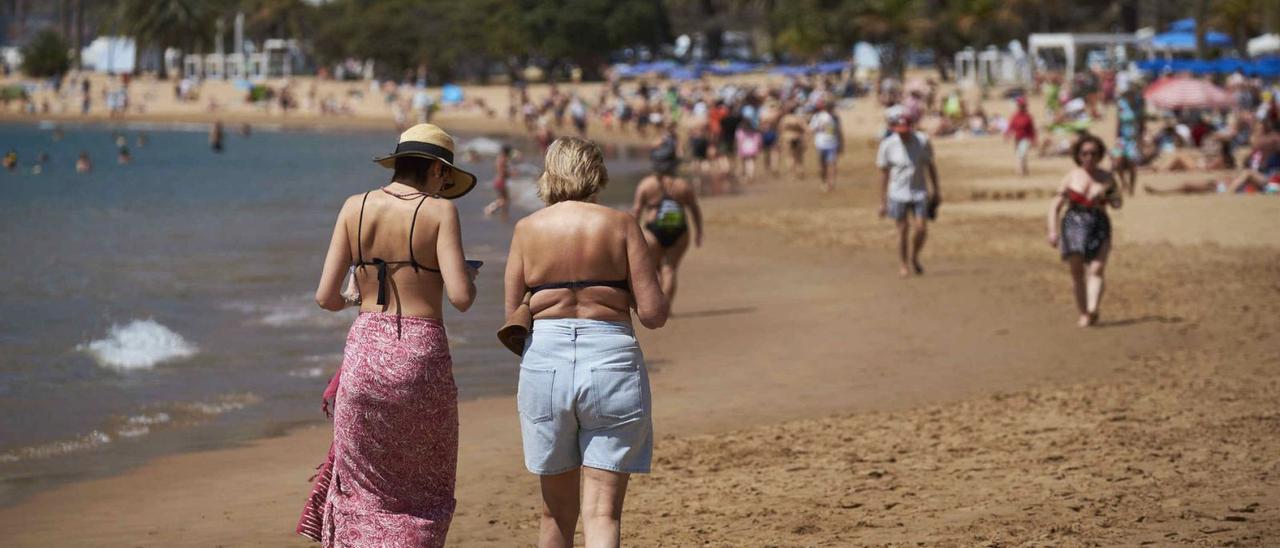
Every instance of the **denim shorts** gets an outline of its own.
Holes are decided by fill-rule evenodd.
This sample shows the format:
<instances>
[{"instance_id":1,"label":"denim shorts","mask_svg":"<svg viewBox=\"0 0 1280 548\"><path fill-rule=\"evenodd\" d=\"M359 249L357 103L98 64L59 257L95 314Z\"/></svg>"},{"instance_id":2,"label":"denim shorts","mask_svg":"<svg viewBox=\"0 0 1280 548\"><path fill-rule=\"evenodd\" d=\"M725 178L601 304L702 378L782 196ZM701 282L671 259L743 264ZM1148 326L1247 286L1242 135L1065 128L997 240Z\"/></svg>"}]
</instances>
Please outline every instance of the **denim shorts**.
<instances>
[{"instance_id":1,"label":"denim shorts","mask_svg":"<svg viewBox=\"0 0 1280 548\"><path fill-rule=\"evenodd\" d=\"M820 165L832 165L835 163L838 153L838 148L826 149L822 148L817 149Z\"/></svg>"},{"instance_id":2,"label":"denim shorts","mask_svg":"<svg viewBox=\"0 0 1280 548\"><path fill-rule=\"evenodd\" d=\"M642 353L631 327L628 323L578 319L535 320L524 350L519 378L517 398L526 468L535 474L554 475L584 466L624 473L649 473L653 444L650 387Z\"/></svg>"},{"instance_id":3,"label":"denim shorts","mask_svg":"<svg viewBox=\"0 0 1280 548\"><path fill-rule=\"evenodd\" d=\"M900 201L889 199L887 203L886 212L887 216L895 221L904 219L910 211L917 219L923 220L927 219L928 207L928 200Z\"/></svg>"}]
</instances>

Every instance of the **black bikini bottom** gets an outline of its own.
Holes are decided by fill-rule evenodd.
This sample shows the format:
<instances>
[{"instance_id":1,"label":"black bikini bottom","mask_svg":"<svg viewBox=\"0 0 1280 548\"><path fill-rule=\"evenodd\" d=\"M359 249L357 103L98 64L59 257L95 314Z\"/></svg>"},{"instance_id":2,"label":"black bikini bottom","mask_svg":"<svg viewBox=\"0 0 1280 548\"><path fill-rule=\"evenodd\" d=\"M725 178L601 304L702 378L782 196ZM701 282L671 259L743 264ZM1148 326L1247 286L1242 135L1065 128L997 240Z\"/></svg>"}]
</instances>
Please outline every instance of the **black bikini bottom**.
<instances>
[{"instance_id":1,"label":"black bikini bottom","mask_svg":"<svg viewBox=\"0 0 1280 548\"><path fill-rule=\"evenodd\" d=\"M644 227L652 233L663 247L672 247L684 235L687 230L687 225L681 225L677 227L663 227L659 226L654 222L649 222Z\"/></svg>"}]
</instances>

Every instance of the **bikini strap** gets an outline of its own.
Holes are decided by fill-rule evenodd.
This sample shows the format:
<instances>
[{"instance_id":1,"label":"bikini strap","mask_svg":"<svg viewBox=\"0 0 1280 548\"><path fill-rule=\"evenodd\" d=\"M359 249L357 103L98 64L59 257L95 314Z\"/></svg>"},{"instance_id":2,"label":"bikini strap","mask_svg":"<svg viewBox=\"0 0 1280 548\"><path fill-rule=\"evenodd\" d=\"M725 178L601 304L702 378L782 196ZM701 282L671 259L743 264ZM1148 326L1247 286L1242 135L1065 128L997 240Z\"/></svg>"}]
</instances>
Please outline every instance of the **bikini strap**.
<instances>
[{"instance_id":1,"label":"bikini strap","mask_svg":"<svg viewBox=\"0 0 1280 548\"><path fill-rule=\"evenodd\" d=\"M416 206L411 223L408 241L410 262L415 272L419 272L420 268L415 256L413 246L413 236L414 234L419 211L428 196L424 195L420 200L418 205Z\"/></svg>"},{"instance_id":2,"label":"bikini strap","mask_svg":"<svg viewBox=\"0 0 1280 548\"><path fill-rule=\"evenodd\" d=\"M362 233L363 215L368 196L371 191L367 191L363 196L358 220L357 233L357 246L358 260L357 264L362 265L364 264L362 249Z\"/></svg>"}]
</instances>

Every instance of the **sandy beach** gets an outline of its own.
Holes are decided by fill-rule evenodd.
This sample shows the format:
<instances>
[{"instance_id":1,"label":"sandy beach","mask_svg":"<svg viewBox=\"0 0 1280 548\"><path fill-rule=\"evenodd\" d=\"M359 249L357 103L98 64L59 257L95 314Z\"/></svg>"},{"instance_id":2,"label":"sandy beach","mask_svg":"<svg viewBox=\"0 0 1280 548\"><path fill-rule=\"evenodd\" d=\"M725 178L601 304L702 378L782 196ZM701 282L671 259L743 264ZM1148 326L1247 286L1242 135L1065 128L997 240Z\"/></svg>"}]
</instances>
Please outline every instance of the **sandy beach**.
<instances>
[{"instance_id":1,"label":"sandy beach","mask_svg":"<svg viewBox=\"0 0 1280 548\"><path fill-rule=\"evenodd\" d=\"M1116 238L1101 326L1086 330L1075 328L1066 269L1043 240L1048 198L1071 163L1065 158L1033 160L1031 178L1013 176L1012 146L993 136L936 142L945 203L925 253L926 276L903 280L896 273L893 226L876 217L878 174L872 165L879 112L864 101L849 114L847 150L836 192L820 195L815 182L782 178L748 187L740 194L706 200L707 242L686 259L674 318L664 330L640 333L652 375L657 443L653 474L632 479L623 526L624 544L635 546L922 546L1273 545L1280 534L1280 355L1274 333L1280 302L1280 198L1261 196L1160 197L1139 195L1115 215ZM306 546L293 532L314 468L324 457L331 431L321 425L236 447L162 457L120 475L61 486L0 510L0 543L9 546ZM537 480L523 469L514 399L503 397L463 402L457 513L449 539L456 546L527 546L536 539ZM479 113L443 113L439 124L475 133L523 131ZM331 119L339 127L390 127L389 120L372 115ZM133 119L209 121L209 114L156 111ZM1140 183L1168 186L1203 174L1143 174ZM240 113L245 121L281 123L278 115ZM505 94L505 87L476 93Z\"/></svg>"}]
</instances>

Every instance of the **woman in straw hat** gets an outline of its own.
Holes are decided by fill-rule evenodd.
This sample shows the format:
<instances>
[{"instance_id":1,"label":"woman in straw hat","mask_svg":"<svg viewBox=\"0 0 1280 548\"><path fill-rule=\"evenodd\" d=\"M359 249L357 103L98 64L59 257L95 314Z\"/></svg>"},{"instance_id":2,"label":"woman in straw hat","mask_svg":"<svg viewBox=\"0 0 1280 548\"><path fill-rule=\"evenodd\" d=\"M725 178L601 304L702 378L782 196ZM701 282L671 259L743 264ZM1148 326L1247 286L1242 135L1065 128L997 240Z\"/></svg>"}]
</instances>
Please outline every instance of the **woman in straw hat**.
<instances>
[{"instance_id":1,"label":"woman in straw hat","mask_svg":"<svg viewBox=\"0 0 1280 548\"><path fill-rule=\"evenodd\" d=\"M540 477L543 500L539 547L571 546L580 508L587 546L618 546L621 514L629 474L649 472L653 444L648 376L630 319L633 307L641 324L652 329L665 325L668 311L642 232L633 216L596 204L597 196L608 180L600 149L589 141L570 137L553 141L546 155L544 174L538 179L538 192L547 207L520 220L515 228L505 275L505 303L508 316L527 301L534 321L523 350L517 397L526 467Z\"/></svg>"},{"instance_id":2,"label":"woman in straw hat","mask_svg":"<svg viewBox=\"0 0 1280 548\"><path fill-rule=\"evenodd\" d=\"M454 491L458 437L457 394L442 316L444 294L458 311L466 311L474 301L476 270L464 262L458 213L451 199L461 197L475 186L475 176L453 165L454 140L434 124L418 124L403 133L394 153L374 160L394 172L388 185L349 197L339 213L315 299L326 310L337 311L353 305L361 309L347 337L343 363L324 396L334 400L334 440L297 528L297 532L329 546L443 546L455 506ZM354 276L348 291L342 291L343 277L350 267Z\"/></svg>"}]
</instances>

